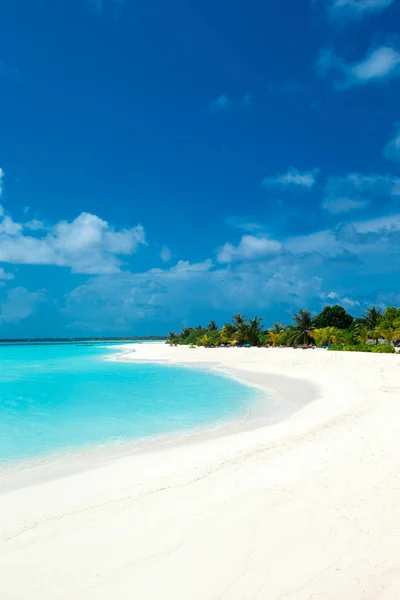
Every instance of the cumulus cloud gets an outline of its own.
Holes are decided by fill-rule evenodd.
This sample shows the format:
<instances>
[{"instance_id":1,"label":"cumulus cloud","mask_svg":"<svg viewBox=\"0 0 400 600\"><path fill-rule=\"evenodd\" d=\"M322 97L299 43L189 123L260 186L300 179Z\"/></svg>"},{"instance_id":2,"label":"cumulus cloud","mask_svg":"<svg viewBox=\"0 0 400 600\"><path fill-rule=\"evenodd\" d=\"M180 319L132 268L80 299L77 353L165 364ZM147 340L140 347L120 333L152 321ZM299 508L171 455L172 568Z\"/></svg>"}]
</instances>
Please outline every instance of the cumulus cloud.
<instances>
[{"instance_id":1,"label":"cumulus cloud","mask_svg":"<svg viewBox=\"0 0 400 600\"><path fill-rule=\"evenodd\" d=\"M368 200L359 200L343 196L337 197L327 198L322 202L322 207L330 213L334 215L340 214L364 208L368 205Z\"/></svg>"},{"instance_id":2,"label":"cumulus cloud","mask_svg":"<svg viewBox=\"0 0 400 600\"><path fill-rule=\"evenodd\" d=\"M212 275L212 261L208 259L200 263L191 263L187 261L181 261L168 269L152 269L144 273L134 273L124 272L118 275L105 275L93 277L67 295L65 313L74 317L74 326L83 330L102 331L106 330L123 331L131 330L133 323L150 321L155 328L159 319L163 323L178 316L183 319L189 316L195 307L208 305L210 299L202 286ZM79 328L76 321L79 317Z\"/></svg>"},{"instance_id":3,"label":"cumulus cloud","mask_svg":"<svg viewBox=\"0 0 400 600\"><path fill-rule=\"evenodd\" d=\"M400 161L400 126L397 126L392 139L387 144L384 151L384 155L389 159L397 161Z\"/></svg>"},{"instance_id":4,"label":"cumulus cloud","mask_svg":"<svg viewBox=\"0 0 400 600\"><path fill-rule=\"evenodd\" d=\"M8 290L6 299L0 305L0 323L11 323L20 321L30 316L35 310L38 304L45 302L47 299L46 290L42 290L35 292L31 292L23 287L18 287Z\"/></svg>"},{"instance_id":5,"label":"cumulus cloud","mask_svg":"<svg viewBox=\"0 0 400 600\"><path fill-rule=\"evenodd\" d=\"M161 260L164 262L169 262L171 259L171 255L172 257L171 251L168 247L164 245L161 250L160 255Z\"/></svg>"},{"instance_id":6,"label":"cumulus cloud","mask_svg":"<svg viewBox=\"0 0 400 600\"><path fill-rule=\"evenodd\" d=\"M224 264L232 263L237 261L250 260L254 260L275 255L281 251L281 243L277 241L260 236L244 235L237 246L227 242L218 252L217 257L218 262Z\"/></svg>"},{"instance_id":7,"label":"cumulus cloud","mask_svg":"<svg viewBox=\"0 0 400 600\"><path fill-rule=\"evenodd\" d=\"M395 0L331 0L328 5L328 8L332 17L337 18L360 18L368 15L380 13L393 4Z\"/></svg>"},{"instance_id":8,"label":"cumulus cloud","mask_svg":"<svg viewBox=\"0 0 400 600\"><path fill-rule=\"evenodd\" d=\"M308 297L320 297L322 280L310 272L304 277L300 266L301 260L294 259L290 265L277 263L253 262L215 269L211 268L190 268L186 262L186 268L155 270L145 273L125 273L119 276L104 276L94 277L71 292L67 297L66 314L78 318L83 330L93 330L98 331L99 323L106 329L116 331L132 330L134 324L151 322L154 326L165 327L165 323L173 327L197 320L197 314L204 313L205 308L210 310L215 315L229 311L263 310L285 306L292 310L294 303L305 304ZM124 317L123 324L120 317Z\"/></svg>"},{"instance_id":9,"label":"cumulus cloud","mask_svg":"<svg viewBox=\"0 0 400 600\"><path fill-rule=\"evenodd\" d=\"M356 258L369 257L369 265L372 269L372 262L376 263L382 272L386 269L390 270L396 264L394 271L398 270L397 263L397 256L400 243L400 214L394 214L374 219L364 220L341 224L334 228L320 231L308 235L291 237L284 242L284 249L292 254L301 255L316 253L329 258L344 256ZM381 263L383 255L385 259L385 264Z\"/></svg>"},{"instance_id":10,"label":"cumulus cloud","mask_svg":"<svg viewBox=\"0 0 400 600\"><path fill-rule=\"evenodd\" d=\"M226 94L222 94L214 100L210 102L209 106L210 112L228 112L234 109L238 110L246 108L250 109L252 105L253 96L250 92L246 92L241 98L233 99L229 98Z\"/></svg>"},{"instance_id":11,"label":"cumulus cloud","mask_svg":"<svg viewBox=\"0 0 400 600\"><path fill-rule=\"evenodd\" d=\"M318 169L314 169L309 171L304 171L302 172L294 168L290 168L286 173L278 175L274 177L267 177L262 181L262 185L267 188L275 186L280 186L284 188L295 186L308 189L312 189L316 182L318 171Z\"/></svg>"},{"instance_id":12,"label":"cumulus cloud","mask_svg":"<svg viewBox=\"0 0 400 600\"><path fill-rule=\"evenodd\" d=\"M236 228L247 232L254 233L260 233L265 230L265 226L262 224L245 217L238 217L229 217L225 219L225 223L230 227Z\"/></svg>"},{"instance_id":13,"label":"cumulus cloud","mask_svg":"<svg viewBox=\"0 0 400 600\"><path fill-rule=\"evenodd\" d=\"M34 231L43 230L47 229L46 225L41 221L35 219L31 219L33 220L24 223L24 228L27 229Z\"/></svg>"},{"instance_id":14,"label":"cumulus cloud","mask_svg":"<svg viewBox=\"0 0 400 600\"><path fill-rule=\"evenodd\" d=\"M337 304L344 305L347 309L351 309L360 306L360 302L351 298L347 296L342 296L338 293L332 291L328 293L323 292L320 296L320 298L324 303L329 304Z\"/></svg>"},{"instance_id":15,"label":"cumulus cloud","mask_svg":"<svg viewBox=\"0 0 400 600\"><path fill-rule=\"evenodd\" d=\"M2 219L0 222L0 237L3 233L5 235L14 236L18 235L22 230L22 225L14 222L10 216L4 216L4 210L1 206L1 213Z\"/></svg>"},{"instance_id":16,"label":"cumulus cloud","mask_svg":"<svg viewBox=\"0 0 400 600\"><path fill-rule=\"evenodd\" d=\"M228 111L232 109L233 107L233 101L230 99L224 94L222 94L213 101L210 104L210 106L211 110L215 112L220 111Z\"/></svg>"},{"instance_id":17,"label":"cumulus cloud","mask_svg":"<svg viewBox=\"0 0 400 600\"><path fill-rule=\"evenodd\" d=\"M78 320L83 331L130 331L137 324L151 322L160 332L164 329L198 321L205 310L222 319L235 310L250 313L258 312L270 319L281 318L286 311L290 320L292 311L307 306L316 311L325 303L340 303L358 313L358 302L363 306L376 299L376 275L380 277L381 294L389 293L382 285L382 275L390 275L388 282L399 276L398 251L400 244L400 214L391 214L375 219L348 222L331 229L321 230L308 235L291 237L284 240L278 252L271 254L249 246L247 251L238 253L238 249L246 248L246 244L229 247L223 261L214 266L210 259L197 263L182 261L169 268L153 269L144 273L128 273L94 276L67 295L66 314L71 316L76 327Z\"/></svg>"},{"instance_id":18,"label":"cumulus cloud","mask_svg":"<svg viewBox=\"0 0 400 600\"><path fill-rule=\"evenodd\" d=\"M37 221L31 221L26 224L14 222L10 216L2 216L0 222L0 261L5 263L24 264L42 264L69 267L75 273L97 274L104 273L118 273L121 268L120 256L127 256L133 254L141 244L145 244L145 233L141 225L126 229L117 230L108 223L95 215L87 213L82 213L72 221L61 221L43 231L44 225Z\"/></svg>"},{"instance_id":19,"label":"cumulus cloud","mask_svg":"<svg viewBox=\"0 0 400 600\"><path fill-rule=\"evenodd\" d=\"M3 268L0 267L0 280L9 280L14 279L14 275L10 273L5 272Z\"/></svg>"},{"instance_id":20,"label":"cumulus cloud","mask_svg":"<svg viewBox=\"0 0 400 600\"><path fill-rule=\"evenodd\" d=\"M400 195L400 178L389 175L381 175L375 174L365 175L358 173L350 173L344 176L332 176L327 178L324 190L324 196L322 204L323 208L332 214L339 214L361 209L367 206L373 199L384 201Z\"/></svg>"},{"instance_id":21,"label":"cumulus cloud","mask_svg":"<svg viewBox=\"0 0 400 600\"><path fill-rule=\"evenodd\" d=\"M390 75L399 75L400 53L390 46L383 46L369 52L365 59L355 64L350 68L350 72L354 77L355 81L359 81L361 83L366 82L372 79L377 79L384 78Z\"/></svg>"},{"instance_id":22,"label":"cumulus cloud","mask_svg":"<svg viewBox=\"0 0 400 600\"><path fill-rule=\"evenodd\" d=\"M156 268L150 270L149 273L156 274L161 277L168 278L185 278L189 274L209 271L213 265L210 258L204 261L199 263L190 263L189 261L185 261L181 260L174 266L169 268L168 270Z\"/></svg>"},{"instance_id":23,"label":"cumulus cloud","mask_svg":"<svg viewBox=\"0 0 400 600\"><path fill-rule=\"evenodd\" d=\"M325 50L321 52L317 64L317 68L321 76L325 76L331 72L336 75L335 86L337 90L344 90L357 85L362 85L373 82L385 81L400 75L400 52L395 48L389 45L385 45L377 48L371 49L364 58L356 62L350 63L338 56L331 50Z\"/></svg>"},{"instance_id":24,"label":"cumulus cloud","mask_svg":"<svg viewBox=\"0 0 400 600\"><path fill-rule=\"evenodd\" d=\"M252 94L249 92L247 92L243 97L243 101L244 105L248 108L250 108L252 104Z\"/></svg>"}]
</instances>

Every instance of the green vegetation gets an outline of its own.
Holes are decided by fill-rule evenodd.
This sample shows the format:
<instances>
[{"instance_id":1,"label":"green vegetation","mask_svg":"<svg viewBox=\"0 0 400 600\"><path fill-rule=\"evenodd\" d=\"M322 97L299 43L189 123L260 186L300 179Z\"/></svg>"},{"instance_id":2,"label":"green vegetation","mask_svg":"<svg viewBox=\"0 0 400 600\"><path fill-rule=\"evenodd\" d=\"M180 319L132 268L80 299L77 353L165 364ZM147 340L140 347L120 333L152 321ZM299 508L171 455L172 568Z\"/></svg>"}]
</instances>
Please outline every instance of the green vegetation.
<instances>
[{"instance_id":1,"label":"green vegetation","mask_svg":"<svg viewBox=\"0 0 400 600\"><path fill-rule=\"evenodd\" d=\"M313 317L309 310L299 310L293 317L293 323L287 326L282 323L273 323L270 328L263 328L263 319L259 317L249 319L244 315L237 313L233 316L231 322L225 324L219 329L215 321L210 321L206 327L199 325L194 328L186 327L178 334L170 332L167 343L173 345L203 346L209 348L226 346L307 347L315 346L331 350L386 353L395 353L395 347L400 341L400 308L388 307L384 312L374 307L368 309L362 317L356 319L340 306L327 306L317 315Z\"/></svg>"},{"instance_id":2,"label":"green vegetation","mask_svg":"<svg viewBox=\"0 0 400 600\"><path fill-rule=\"evenodd\" d=\"M333 306L326 306L320 314L315 317L314 322L314 326L317 328L325 328L332 327L340 329L348 329L352 325L354 318L349 314L348 314L344 308L338 305Z\"/></svg>"}]
</instances>

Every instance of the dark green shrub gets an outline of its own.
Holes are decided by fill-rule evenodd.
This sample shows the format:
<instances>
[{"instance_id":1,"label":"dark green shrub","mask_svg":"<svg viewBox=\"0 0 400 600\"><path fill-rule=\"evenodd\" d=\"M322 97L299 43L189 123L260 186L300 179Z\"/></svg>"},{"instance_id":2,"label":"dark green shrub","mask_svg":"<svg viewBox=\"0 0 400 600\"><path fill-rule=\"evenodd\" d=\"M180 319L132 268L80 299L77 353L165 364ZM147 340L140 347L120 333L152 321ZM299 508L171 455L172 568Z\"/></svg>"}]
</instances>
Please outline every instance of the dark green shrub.
<instances>
[{"instance_id":1,"label":"dark green shrub","mask_svg":"<svg viewBox=\"0 0 400 600\"><path fill-rule=\"evenodd\" d=\"M344 351L353 352L370 352L372 351L372 347L366 344L357 344L359 345L354 345L344 346Z\"/></svg>"},{"instance_id":2,"label":"dark green shrub","mask_svg":"<svg viewBox=\"0 0 400 600\"><path fill-rule=\"evenodd\" d=\"M373 346L372 348L372 352L377 353L392 353L392 354L396 353L394 347L388 344L380 344L376 346Z\"/></svg>"},{"instance_id":3,"label":"dark green shrub","mask_svg":"<svg viewBox=\"0 0 400 600\"><path fill-rule=\"evenodd\" d=\"M372 347L368 345L364 344L352 345L340 345L336 344L338 345L333 345L329 347L329 350L337 351L352 352L370 352L372 351Z\"/></svg>"}]
</instances>

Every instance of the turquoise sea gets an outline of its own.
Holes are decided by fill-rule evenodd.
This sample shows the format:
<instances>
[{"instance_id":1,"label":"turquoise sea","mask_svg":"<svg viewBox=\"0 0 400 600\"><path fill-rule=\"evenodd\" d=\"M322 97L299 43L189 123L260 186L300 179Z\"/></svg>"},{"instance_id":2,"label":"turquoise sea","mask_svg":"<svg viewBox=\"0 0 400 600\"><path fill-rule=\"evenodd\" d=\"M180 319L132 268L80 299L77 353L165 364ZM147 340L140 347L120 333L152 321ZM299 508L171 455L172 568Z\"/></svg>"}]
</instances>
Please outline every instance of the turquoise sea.
<instances>
[{"instance_id":1,"label":"turquoise sea","mask_svg":"<svg viewBox=\"0 0 400 600\"><path fill-rule=\"evenodd\" d=\"M245 415L249 407L262 394L259 390L223 376L202 370L151 364L123 363L103 360L113 351L118 351L117 345L111 350L100 344L67 343L63 344L50 344L0 345L0 463L18 459L24 460L64 451L79 450L84 447L138 439L204 427Z\"/></svg>"}]
</instances>

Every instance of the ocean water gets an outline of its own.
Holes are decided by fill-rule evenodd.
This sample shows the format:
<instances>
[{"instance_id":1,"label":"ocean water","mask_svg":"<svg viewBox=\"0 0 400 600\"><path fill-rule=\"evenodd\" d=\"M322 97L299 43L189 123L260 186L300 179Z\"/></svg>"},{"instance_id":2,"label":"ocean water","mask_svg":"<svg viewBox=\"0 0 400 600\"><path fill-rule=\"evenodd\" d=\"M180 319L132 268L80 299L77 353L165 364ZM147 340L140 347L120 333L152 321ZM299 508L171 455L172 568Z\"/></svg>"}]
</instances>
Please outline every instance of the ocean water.
<instances>
[{"instance_id":1,"label":"ocean water","mask_svg":"<svg viewBox=\"0 0 400 600\"><path fill-rule=\"evenodd\" d=\"M262 393L257 389L220 375L200 370L152 364L122 363L104 360L112 351L99 344L71 344L0 346L0 464L17 459L25 460L65 451L75 451L90 446L138 439L209 426L219 422L244 416L249 407Z\"/></svg>"}]
</instances>

